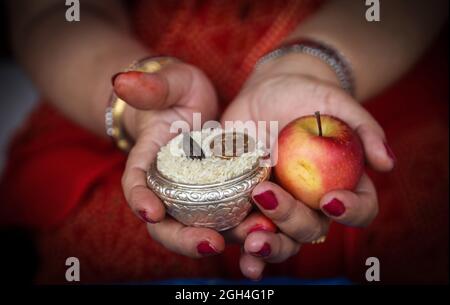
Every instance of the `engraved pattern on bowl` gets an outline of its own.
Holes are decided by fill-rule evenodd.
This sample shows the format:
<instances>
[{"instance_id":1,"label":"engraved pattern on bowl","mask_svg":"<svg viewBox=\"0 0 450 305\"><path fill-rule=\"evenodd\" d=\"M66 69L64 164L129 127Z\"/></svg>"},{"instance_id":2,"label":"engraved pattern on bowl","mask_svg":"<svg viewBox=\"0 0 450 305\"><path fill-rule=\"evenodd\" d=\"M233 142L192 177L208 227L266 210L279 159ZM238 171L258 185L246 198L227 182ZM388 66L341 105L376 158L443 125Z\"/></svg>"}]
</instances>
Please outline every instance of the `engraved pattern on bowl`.
<instances>
[{"instance_id":1,"label":"engraved pattern on bowl","mask_svg":"<svg viewBox=\"0 0 450 305\"><path fill-rule=\"evenodd\" d=\"M269 179L271 167L256 167L250 171L240 176L221 183L194 185L179 183L173 181L161 175L154 162L147 173L147 182L148 186L162 201L165 205L169 214L182 223L189 226L206 227L221 231L229 229L238 225L247 215L250 211L252 207L251 193L255 186L261 182Z\"/></svg>"}]
</instances>

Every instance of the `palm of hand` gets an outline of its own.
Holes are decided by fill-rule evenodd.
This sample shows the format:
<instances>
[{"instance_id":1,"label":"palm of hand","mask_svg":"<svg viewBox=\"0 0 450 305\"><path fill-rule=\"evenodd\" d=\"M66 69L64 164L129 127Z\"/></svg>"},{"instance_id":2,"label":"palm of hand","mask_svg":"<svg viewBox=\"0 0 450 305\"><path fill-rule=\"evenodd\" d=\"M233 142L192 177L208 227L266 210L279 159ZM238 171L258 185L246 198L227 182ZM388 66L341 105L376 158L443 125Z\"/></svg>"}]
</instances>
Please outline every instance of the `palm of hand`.
<instances>
[{"instance_id":1,"label":"palm of hand","mask_svg":"<svg viewBox=\"0 0 450 305\"><path fill-rule=\"evenodd\" d=\"M204 120L213 119L217 111L216 97L212 85L203 73L191 66L183 64L174 64L163 69L160 73L148 75L130 75L117 79L115 85L116 93L133 106L125 117L125 125L136 140L136 144L130 153L122 181L127 200L134 212L149 223L147 227L151 237L170 250L192 257L198 257L220 253L224 250L225 240L241 244L244 250L241 256L240 263L242 273L251 278L259 278L266 262L281 262L299 251L299 244L306 235L308 240L327 231L328 220L301 204L278 186L268 182L258 185L253 192L254 197L269 189L286 204L280 206L274 211L266 211L258 204L260 212L255 212L249 216L237 227L222 234L210 229L187 227L169 217L165 217L165 210L163 204L146 186L145 173L160 147L169 141L174 135L169 132L171 123L177 120L187 121L192 125L192 113L200 112ZM384 136L380 127L364 109L338 88L300 75L281 74L248 83L223 115L222 120L280 121L280 129L295 118L319 111L339 117L346 121L357 130L363 140L366 149L375 147L368 156L373 166L382 169L391 167L390 160L386 160L384 153L380 153L380 143ZM363 177L358 190L360 194L343 194L350 197L349 204L354 204L365 194L369 212L362 221L369 221L376 206L376 192L367 177ZM285 222L287 212L301 221L302 226L293 226ZM260 257L261 252L267 243L272 251L263 250L265 257ZM355 219L351 214L342 221L350 223ZM277 234L275 225L281 230ZM255 228L264 230L256 233Z\"/></svg>"},{"instance_id":2,"label":"palm of hand","mask_svg":"<svg viewBox=\"0 0 450 305\"><path fill-rule=\"evenodd\" d=\"M258 278L267 262L280 262L297 253L301 243L314 241L327 233L330 218L347 225L364 226L370 223L377 213L378 209L376 191L368 176L364 175L354 192L343 190L335 190L325 195L321 201L322 214L312 210L275 184L270 182L262 182L253 191L253 197L259 209L251 217L273 221L280 231L276 233L269 231L250 233L245 239L243 252L240 263L242 272L250 278ZM358 103L336 86L299 74L288 74L287 73L251 79L221 118L222 122L237 120L246 121L278 121L280 130L291 121L301 116L312 115L317 111L337 117L345 121L355 130L362 140L367 160L373 168L383 171L390 170L393 166L393 161L386 152L383 130L367 111ZM327 214L323 206L336 198L345 203L346 212L341 216ZM234 230L239 231L240 226Z\"/></svg>"}]
</instances>

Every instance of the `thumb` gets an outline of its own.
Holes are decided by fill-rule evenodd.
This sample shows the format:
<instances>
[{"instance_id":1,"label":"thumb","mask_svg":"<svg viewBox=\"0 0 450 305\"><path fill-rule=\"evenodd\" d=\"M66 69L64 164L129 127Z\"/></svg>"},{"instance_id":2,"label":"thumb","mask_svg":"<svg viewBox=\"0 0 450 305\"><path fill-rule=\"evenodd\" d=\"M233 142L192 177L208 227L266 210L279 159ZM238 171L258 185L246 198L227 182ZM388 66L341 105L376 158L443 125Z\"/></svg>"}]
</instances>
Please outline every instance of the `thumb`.
<instances>
[{"instance_id":1,"label":"thumb","mask_svg":"<svg viewBox=\"0 0 450 305\"><path fill-rule=\"evenodd\" d=\"M142 110L164 109L183 101L182 97L188 95L192 86L192 73L188 67L181 63L170 63L165 66L159 71L154 73L150 73L135 71L122 72L113 77L113 81L114 91L117 96L122 99L135 108Z\"/></svg>"}]
</instances>

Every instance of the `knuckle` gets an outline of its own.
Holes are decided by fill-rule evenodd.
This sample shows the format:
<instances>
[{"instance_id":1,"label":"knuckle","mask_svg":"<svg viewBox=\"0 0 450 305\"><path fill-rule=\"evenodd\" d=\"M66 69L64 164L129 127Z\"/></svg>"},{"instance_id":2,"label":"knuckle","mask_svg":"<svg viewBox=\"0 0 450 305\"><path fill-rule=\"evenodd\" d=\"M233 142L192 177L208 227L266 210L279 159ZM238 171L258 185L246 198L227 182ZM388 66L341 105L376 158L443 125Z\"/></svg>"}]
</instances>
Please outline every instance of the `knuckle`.
<instances>
[{"instance_id":1,"label":"knuckle","mask_svg":"<svg viewBox=\"0 0 450 305\"><path fill-rule=\"evenodd\" d=\"M191 227L180 227L176 229L172 229L170 233L171 237L168 239L173 242L172 243L172 248L178 253L182 253L187 251L187 249L191 248L190 245L194 243L193 242L192 238L188 238L193 235L189 233L192 231L196 231Z\"/></svg>"},{"instance_id":2,"label":"knuckle","mask_svg":"<svg viewBox=\"0 0 450 305\"><path fill-rule=\"evenodd\" d=\"M187 83L191 84L193 78L198 77L203 77L204 75L203 71L197 67L196 66L181 62L175 64L174 65L180 69L177 72L184 74L182 76L185 78Z\"/></svg>"},{"instance_id":3,"label":"knuckle","mask_svg":"<svg viewBox=\"0 0 450 305\"><path fill-rule=\"evenodd\" d=\"M328 226L326 223L314 221L310 221L308 222L300 222L296 229L296 233L294 235L294 239L298 242L300 243L311 242L318 239L326 234L328 230Z\"/></svg>"},{"instance_id":4,"label":"knuckle","mask_svg":"<svg viewBox=\"0 0 450 305\"><path fill-rule=\"evenodd\" d=\"M274 212L273 212L271 216L272 220L279 223L285 223L290 222L292 214L288 212L288 209L280 211Z\"/></svg>"},{"instance_id":5,"label":"knuckle","mask_svg":"<svg viewBox=\"0 0 450 305\"><path fill-rule=\"evenodd\" d=\"M310 233L307 239L308 242L312 242L312 241L316 240L324 235L323 225L317 225L313 227L309 233Z\"/></svg>"},{"instance_id":6,"label":"knuckle","mask_svg":"<svg viewBox=\"0 0 450 305\"><path fill-rule=\"evenodd\" d=\"M278 223L297 223L296 219L297 219L299 214L301 214L299 204L300 203L293 199L290 200L288 199L286 200L282 200L276 210L271 213L270 218L274 221Z\"/></svg>"}]
</instances>

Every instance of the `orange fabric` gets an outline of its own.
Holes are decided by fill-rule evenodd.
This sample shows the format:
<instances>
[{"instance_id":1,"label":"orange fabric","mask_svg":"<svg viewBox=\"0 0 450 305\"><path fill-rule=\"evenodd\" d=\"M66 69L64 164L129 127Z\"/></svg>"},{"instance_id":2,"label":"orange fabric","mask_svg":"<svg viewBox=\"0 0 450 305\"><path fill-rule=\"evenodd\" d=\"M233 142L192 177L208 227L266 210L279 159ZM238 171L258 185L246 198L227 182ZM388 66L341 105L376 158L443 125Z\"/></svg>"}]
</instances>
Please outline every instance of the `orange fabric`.
<instances>
[{"instance_id":1,"label":"orange fabric","mask_svg":"<svg viewBox=\"0 0 450 305\"><path fill-rule=\"evenodd\" d=\"M134 18L136 25L136 31L141 40L152 49L162 54L169 54L202 68L214 83L222 100L222 105L226 105L237 93L258 59L270 50L318 6L320 2L312 0L293 1L289 0L273 1L268 0L254 1L214 1L210 0L196 1L175 1L139 1L136 7Z\"/></svg>"},{"instance_id":2,"label":"orange fabric","mask_svg":"<svg viewBox=\"0 0 450 305\"><path fill-rule=\"evenodd\" d=\"M180 277L240 277L238 262L239 249L235 246L228 247L224 255L200 260L189 259L172 253L150 239L142 222L133 215L123 197L120 184L125 158L112 144L89 133L69 121L46 103L38 107L11 146L9 162L0 186L0 195L2 199L0 223L18 223L40 229L37 238L41 261L38 282L64 282L65 259L70 256L78 257L81 261L83 282L113 282ZM448 273L448 99L447 46L445 37L412 72L397 84L367 104L368 108L385 129L390 145L397 154L398 162L395 172L388 174L371 173L379 191L380 215L368 229L353 229L333 223L326 243L319 245L304 245L299 255L281 264L269 265L265 275L298 276L312 278L347 275L356 280L363 280L366 257L377 256L381 261L383 282L401 282L447 281ZM148 46L163 54L173 55L201 67L214 82L224 106L235 96L257 58L273 47L318 5L312 1L140 1L132 11L138 37Z\"/></svg>"}]
</instances>

